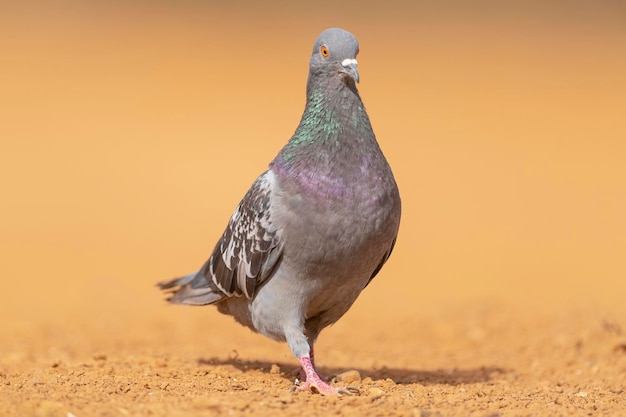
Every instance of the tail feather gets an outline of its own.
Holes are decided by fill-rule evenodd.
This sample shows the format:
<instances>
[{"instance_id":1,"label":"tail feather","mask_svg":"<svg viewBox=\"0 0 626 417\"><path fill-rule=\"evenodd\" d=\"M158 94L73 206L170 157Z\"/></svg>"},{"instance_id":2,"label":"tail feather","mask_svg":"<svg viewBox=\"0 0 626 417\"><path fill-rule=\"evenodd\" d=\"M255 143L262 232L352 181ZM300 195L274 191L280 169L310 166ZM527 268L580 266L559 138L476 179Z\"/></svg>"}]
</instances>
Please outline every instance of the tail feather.
<instances>
[{"instance_id":1,"label":"tail feather","mask_svg":"<svg viewBox=\"0 0 626 417\"><path fill-rule=\"evenodd\" d=\"M192 282L198 272L195 272L182 277L175 278L171 280L157 283L157 286L162 290L166 290L171 289L175 287L186 285Z\"/></svg>"},{"instance_id":2,"label":"tail feather","mask_svg":"<svg viewBox=\"0 0 626 417\"><path fill-rule=\"evenodd\" d=\"M211 282L210 282L202 275L198 271L172 280L158 283L157 286L162 290L167 291L170 295L166 301L176 304L197 305L203 305L212 304L221 300L226 296Z\"/></svg>"}]
</instances>

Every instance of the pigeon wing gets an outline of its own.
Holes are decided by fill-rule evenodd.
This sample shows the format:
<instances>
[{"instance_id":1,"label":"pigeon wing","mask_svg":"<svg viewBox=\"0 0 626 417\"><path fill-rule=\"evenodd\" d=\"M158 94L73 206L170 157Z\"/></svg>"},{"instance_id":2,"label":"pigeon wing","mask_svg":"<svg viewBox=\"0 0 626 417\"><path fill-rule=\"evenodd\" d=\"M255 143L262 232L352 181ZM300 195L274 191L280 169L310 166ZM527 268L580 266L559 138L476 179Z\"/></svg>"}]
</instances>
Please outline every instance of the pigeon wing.
<instances>
[{"instance_id":1,"label":"pigeon wing","mask_svg":"<svg viewBox=\"0 0 626 417\"><path fill-rule=\"evenodd\" d=\"M272 223L271 206L271 197L276 183L273 171L267 171L255 181L234 212L223 234L210 257L200 270L186 276L157 284L162 289L174 293L167 299L171 302L181 304L202 305L216 303L228 297L237 296L253 297L258 286L272 275L279 262L282 252L278 228Z\"/></svg>"},{"instance_id":2,"label":"pigeon wing","mask_svg":"<svg viewBox=\"0 0 626 417\"><path fill-rule=\"evenodd\" d=\"M221 238L218 242L211 256L200 272L205 279L212 282L225 296L244 296L252 299L256 288L270 276L277 265L282 253L282 248L278 231L272 222L271 207L271 198L276 182L272 171L267 171L255 181L234 212Z\"/></svg>"},{"instance_id":3,"label":"pigeon wing","mask_svg":"<svg viewBox=\"0 0 626 417\"><path fill-rule=\"evenodd\" d=\"M384 265L391 255L395 246L396 241L397 237L393 239L393 240L388 251L386 252L380 262L375 269L369 279L369 280L365 286L366 288L374 278L380 271Z\"/></svg>"}]
</instances>

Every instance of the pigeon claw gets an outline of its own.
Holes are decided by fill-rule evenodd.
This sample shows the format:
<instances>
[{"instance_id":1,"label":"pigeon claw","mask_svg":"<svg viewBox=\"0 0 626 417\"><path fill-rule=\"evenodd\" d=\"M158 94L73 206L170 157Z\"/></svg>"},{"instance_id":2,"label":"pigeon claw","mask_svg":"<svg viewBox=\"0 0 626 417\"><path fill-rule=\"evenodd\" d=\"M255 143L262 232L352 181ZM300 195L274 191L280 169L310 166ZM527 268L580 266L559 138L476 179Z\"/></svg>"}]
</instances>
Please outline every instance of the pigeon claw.
<instances>
[{"instance_id":1,"label":"pigeon claw","mask_svg":"<svg viewBox=\"0 0 626 417\"><path fill-rule=\"evenodd\" d=\"M335 387L325 382L321 380L311 381L309 380L305 381L299 385L293 387L290 391L297 391L301 392L310 390L326 396L339 395L339 394L351 396L351 395L360 393L360 390L357 388L352 386L342 387Z\"/></svg>"},{"instance_id":2,"label":"pigeon claw","mask_svg":"<svg viewBox=\"0 0 626 417\"><path fill-rule=\"evenodd\" d=\"M340 389L339 393L347 395L360 395L361 392L360 389L354 386L347 386Z\"/></svg>"}]
</instances>

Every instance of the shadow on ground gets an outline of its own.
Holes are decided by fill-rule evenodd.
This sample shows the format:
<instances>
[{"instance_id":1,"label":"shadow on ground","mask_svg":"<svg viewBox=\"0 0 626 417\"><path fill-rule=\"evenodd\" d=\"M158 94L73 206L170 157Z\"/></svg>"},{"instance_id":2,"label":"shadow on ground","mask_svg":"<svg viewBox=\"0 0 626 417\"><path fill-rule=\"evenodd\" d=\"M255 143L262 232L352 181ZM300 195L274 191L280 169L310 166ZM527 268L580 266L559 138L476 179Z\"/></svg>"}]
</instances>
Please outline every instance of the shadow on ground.
<instances>
[{"instance_id":1,"label":"shadow on ground","mask_svg":"<svg viewBox=\"0 0 626 417\"><path fill-rule=\"evenodd\" d=\"M348 370L357 370L362 378L369 377L376 380L391 378L396 384L413 384L432 385L437 384L458 385L488 382L495 377L511 372L511 370L493 366L483 366L478 368L458 369L419 370L415 369L382 367L378 369L320 367L319 371L330 379L339 374ZM214 358L198 358L198 364L215 366L224 365L230 365L244 372L252 370L262 371L268 373L273 365L278 365L281 370L281 375L286 379L292 381L297 374L297 369L290 363L273 362L253 360L244 360L236 358Z\"/></svg>"}]
</instances>

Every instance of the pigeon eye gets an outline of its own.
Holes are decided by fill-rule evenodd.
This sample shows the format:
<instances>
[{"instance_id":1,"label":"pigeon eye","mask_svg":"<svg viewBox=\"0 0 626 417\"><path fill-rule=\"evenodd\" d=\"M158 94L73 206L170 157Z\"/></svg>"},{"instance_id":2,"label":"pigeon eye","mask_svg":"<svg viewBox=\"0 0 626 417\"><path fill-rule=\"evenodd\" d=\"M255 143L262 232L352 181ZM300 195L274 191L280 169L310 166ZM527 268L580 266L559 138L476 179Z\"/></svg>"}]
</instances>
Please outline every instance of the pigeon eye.
<instances>
[{"instance_id":1,"label":"pigeon eye","mask_svg":"<svg viewBox=\"0 0 626 417\"><path fill-rule=\"evenodd\" d=\"M322 45L320 49L320 52L323 57L327 57L331 54L330 53L328 49L325 45Z\"/></svg>"}]
</instances>

